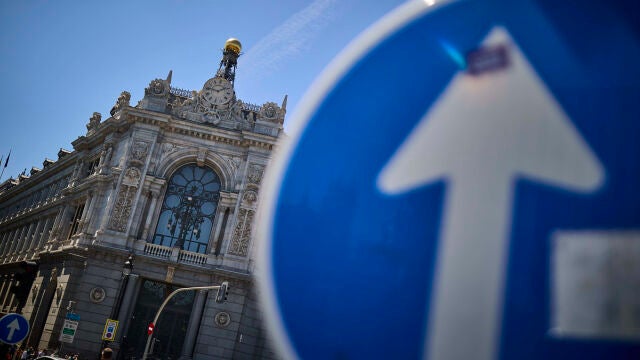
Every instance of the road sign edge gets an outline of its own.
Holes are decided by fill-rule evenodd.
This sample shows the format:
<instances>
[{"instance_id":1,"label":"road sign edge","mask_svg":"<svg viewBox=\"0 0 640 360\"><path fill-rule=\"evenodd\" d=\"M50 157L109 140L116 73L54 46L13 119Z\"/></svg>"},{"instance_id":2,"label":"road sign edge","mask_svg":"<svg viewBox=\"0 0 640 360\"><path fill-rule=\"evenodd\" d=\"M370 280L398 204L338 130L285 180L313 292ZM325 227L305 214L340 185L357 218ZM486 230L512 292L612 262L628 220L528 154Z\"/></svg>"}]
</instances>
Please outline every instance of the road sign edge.
<instances>
[{"instance_id":1,"label":"road sign edge","mask_svg":"<svg viewBox=\"0 0 640 360\"><path fill-rule=\"evenodd\" d=\"M373 24L351 42L322 72L314 81L302 99L299 106L292 115L291 135L280 144L264 177L264 188L257 214L256 234L260 234L263 241L256 245L256 273L258 287L261 294L261 305L266 321L266 326L277 348L285 359L294 359L298 358L280 316L280 311L274 290L274 280L272 275L271 258L272 231L274 219L267 216L274 213L277 198L280 192L280 185L292 155L311 116L318 108L324 99L333 89L340 79L365 55L375 46L410 22L438 8L456 0L415 0L400 6Z\"/></svg>"}]
</instances>

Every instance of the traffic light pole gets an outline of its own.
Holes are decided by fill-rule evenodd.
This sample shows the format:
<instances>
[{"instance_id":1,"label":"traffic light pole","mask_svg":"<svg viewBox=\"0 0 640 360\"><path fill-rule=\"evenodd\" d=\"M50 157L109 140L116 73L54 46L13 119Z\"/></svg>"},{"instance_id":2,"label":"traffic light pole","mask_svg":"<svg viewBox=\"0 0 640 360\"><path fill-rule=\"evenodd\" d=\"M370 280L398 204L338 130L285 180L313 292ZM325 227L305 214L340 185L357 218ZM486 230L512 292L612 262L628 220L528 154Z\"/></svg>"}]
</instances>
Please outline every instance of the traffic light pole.
<instances>
[{"instance_id":1,"label":"traffic light pole","mask_svg":"<svg viewBox=\"0 0 640 360\"><path fill-rule=\"evenodd\" d=\"M195 290L220 290L222 286L226 292L229 284L225 281L222 285L209 286L195 287L190 287L177 289L170 294L164 301L159 308L153 321L149 326L153 326L154 330L157 321L165 306L177 293L186 291ZM141 360L147 360L149 349L153 335L153 332L148 334L148 338L146 343L144 352Z\"/></svg>"}]
</instances>

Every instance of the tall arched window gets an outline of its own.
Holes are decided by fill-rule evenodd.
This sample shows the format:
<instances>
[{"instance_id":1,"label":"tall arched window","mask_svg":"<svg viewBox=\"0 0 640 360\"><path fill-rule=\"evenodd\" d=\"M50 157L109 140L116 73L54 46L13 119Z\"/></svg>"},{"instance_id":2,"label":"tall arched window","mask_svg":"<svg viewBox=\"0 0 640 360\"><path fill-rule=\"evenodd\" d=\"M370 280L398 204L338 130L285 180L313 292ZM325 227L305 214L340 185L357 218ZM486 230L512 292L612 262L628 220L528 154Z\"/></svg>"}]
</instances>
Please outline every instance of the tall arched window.
<instances>
[{"instance_id":1,"label":"tall arched window","mask_svg":"<svg viewBox=\"0 0 640 360\"><path fill-rule=\"evenodd\" d=\"M171 247L175 246L192 252L205 253L212 228L213 220L219 198L220 182L218 175L211 169L207 167L199 167L194 164L190 164L182 167L176 171L170 179L161 210L155 234L152 243Z\"/></svg>"}]
</instances>

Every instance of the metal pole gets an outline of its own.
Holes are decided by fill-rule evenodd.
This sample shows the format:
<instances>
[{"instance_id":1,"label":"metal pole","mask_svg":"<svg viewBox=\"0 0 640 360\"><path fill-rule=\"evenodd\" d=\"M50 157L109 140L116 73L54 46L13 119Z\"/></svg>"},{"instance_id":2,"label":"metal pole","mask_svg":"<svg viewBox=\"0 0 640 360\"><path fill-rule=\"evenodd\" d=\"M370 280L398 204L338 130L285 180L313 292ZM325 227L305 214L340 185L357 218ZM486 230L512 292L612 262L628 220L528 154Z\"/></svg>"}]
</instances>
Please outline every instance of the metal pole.
<instances>
[{"instance_id":1,"label":"metal pole","mask_svg":"<svg viewBox=\"0 0 640 360\"><path fill-rule=\"evenodd\" d=\"M214 286L191 287L185 288L181 288L174 291L167 297L161 305L157 312L155 317L152 323L154 326L154 332L155 330L155 326L158 319L161 313L166 305L173 296L180 292L192 290L216 290L220 288L220 285L216 285ZM148 355L149 348L151 341L153 333L150 333L148 337L145 347L144 354L143 352L142 360L146 360Z\"/></svg>"}]
</instances>

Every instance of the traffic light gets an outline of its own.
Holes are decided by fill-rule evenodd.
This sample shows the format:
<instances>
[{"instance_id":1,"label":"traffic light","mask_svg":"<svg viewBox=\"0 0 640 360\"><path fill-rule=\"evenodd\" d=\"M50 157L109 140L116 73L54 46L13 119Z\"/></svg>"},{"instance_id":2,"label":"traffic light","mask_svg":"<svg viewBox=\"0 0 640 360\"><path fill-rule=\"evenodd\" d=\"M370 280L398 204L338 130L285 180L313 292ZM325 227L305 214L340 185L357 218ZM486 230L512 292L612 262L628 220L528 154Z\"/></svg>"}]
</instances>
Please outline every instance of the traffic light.
<instances>
[{"instance_id":1,"label":"traffic light","mask_svg":"<svg viewBox=\"0 0 640 360\"><path fill-rule=\"evenodd\" d=\"M149 324L147 330L147 334L150 335L153 333L155 326L156 325L152 322L150 323Z\"/></svg>"},{"instance_id":2,"label":"traffic light","mask_svg":"<svg viewBox=\"0 0 640 360\"><path fill-rule=\"evenodd\" d=\"M227 281L224 281L220 286L216 295L215 301L218 303L223 303L227 301L229 289L229 285Z\"/></svg>"}]
</instances>

